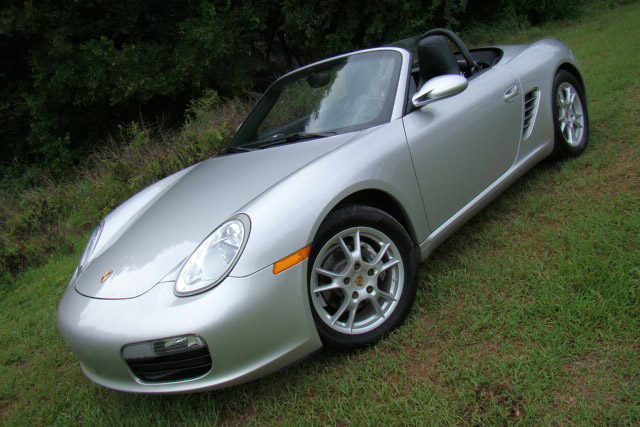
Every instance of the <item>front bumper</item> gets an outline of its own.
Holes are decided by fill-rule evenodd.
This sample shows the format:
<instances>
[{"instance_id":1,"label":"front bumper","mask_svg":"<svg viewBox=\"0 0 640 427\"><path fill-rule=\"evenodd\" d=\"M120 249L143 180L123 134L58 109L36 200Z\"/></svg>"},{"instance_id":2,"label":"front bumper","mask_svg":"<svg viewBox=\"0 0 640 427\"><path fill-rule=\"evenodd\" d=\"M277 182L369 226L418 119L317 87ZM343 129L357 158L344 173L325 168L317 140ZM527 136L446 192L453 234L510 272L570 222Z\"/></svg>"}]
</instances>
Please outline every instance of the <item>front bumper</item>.
<instances>
[{"instance_id":1,"label":"front bumper","mask_svg":"<svg viewBox=\"0 0 640 427\"><path fill-rule=\"evenodd\" d=\"M159 283L145 294L132 299L110 300L89 298L79 294L72 286L68 287L58 307L58 325L65 342L80 359L83 371L93 381L106 387L123 391L145 393L174 393L200 391L225 387L253 380L288 366L322 346L310 310L306 284L307 260L277 275L269 267L242 278L229 277L213 289L192 297L176 297L173 292L174 282ZM122 355L122 347L127 344L189 334L199 335L207 342L213 363L212 370L198 378L176 382L146 383L134 376Z\"/></svg>"}]
</instances>

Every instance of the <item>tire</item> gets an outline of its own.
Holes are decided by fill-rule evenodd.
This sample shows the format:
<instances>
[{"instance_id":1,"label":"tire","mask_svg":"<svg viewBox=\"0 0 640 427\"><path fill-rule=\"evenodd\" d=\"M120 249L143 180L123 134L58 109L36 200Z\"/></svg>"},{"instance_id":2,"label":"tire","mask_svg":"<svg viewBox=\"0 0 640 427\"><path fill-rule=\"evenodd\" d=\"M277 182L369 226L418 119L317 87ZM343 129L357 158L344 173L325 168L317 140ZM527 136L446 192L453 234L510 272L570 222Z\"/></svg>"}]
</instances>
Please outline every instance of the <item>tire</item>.
<instances>
[{"instance_id":1,"label":"tire","mask_svg":"<svg viewBox=\"0 0 640 427\"><path fill-rule=\"evenodd\" d=\"M411 239L400 223L384 211L366 206L347 206L331 213L320 227L312 245L308 276L308 288L311 308L317 330L324 344L329 347L347 350L371 344L379 340L404 321L415 299L417 275L417 260L415 248Z\"/></svg>"},{"instance_id":2,"label":"tire","mask_svg":"<svg viewBox=\"0 0 640 427\"><path fill-rule=\"evenodd\" d=\"M580 155L587 146L589 134L589 126L587 106L583 88L574 76L566 70L559 70L555 76L553 86L553 99L554 143L553 157L557 159L564 159Z\"/></svg>"}]
</instances>

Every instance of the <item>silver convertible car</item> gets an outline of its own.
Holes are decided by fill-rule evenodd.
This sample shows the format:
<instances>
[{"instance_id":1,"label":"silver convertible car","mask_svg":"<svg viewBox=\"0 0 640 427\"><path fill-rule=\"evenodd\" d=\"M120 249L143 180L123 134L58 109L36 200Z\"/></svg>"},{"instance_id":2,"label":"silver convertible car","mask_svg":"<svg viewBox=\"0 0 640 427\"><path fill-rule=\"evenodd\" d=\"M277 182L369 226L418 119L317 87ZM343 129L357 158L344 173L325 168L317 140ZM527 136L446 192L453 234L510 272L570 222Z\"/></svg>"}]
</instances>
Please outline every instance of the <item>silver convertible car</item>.
<instances>
[{"instance_id":1,"label":"silver convertible car","mask_svg":"<svg viewBox=\"0 0 640 427\"><path fill-rule=\"evenodd\" d=\"M589 137L585 83L576 56L562 42L546 39L527 45L499 46L469 50L450 30L436 29L407 42L340 55L300 68L275 81L237 131L227 151L170 176L145 189L112 212L95 228L59 305L57 319L62 338L77 356L86 375L100 385L129 392L170 393L215 389L249 381L281 369L326 346L350 349L374 343L404 321L415 297L418 265L444 240L521 175L550 154L562 159L582 153Z\"/></svg>"}]
</instances>

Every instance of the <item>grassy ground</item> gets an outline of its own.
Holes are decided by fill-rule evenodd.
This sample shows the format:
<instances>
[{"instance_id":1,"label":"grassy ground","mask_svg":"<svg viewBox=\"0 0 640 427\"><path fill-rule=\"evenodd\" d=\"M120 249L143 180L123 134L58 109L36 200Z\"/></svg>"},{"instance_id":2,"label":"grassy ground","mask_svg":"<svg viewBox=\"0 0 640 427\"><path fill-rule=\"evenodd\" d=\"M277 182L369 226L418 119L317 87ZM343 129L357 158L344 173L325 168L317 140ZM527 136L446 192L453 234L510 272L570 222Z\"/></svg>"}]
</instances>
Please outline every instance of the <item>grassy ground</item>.
<instances>
[{"instance_id":1,"label":"grassy ground","mask_svg":"<svg viewBox=\"0 0 640 427\"><path fill-rule=\"evenodd\" d=\"M75 357L63 345L55 326L56 306L79 255L84 239L73 242L77 253L59 256L40 268L25 271L0 298L0 424L161 424L172 425L206 423L235 424L299 424L306 423L385 424L611 424L640 424L640 80L637 69L640 64L640 2L613 9L604 7L581 22L568 25L550 25L501 38L500 42L524 42L547 36L565 40L581 60L588 84L592 125L591 146L581 158L562 163L545 163L535 168L448 241L421 267L418 297L406 324L373 348L346 355L325 352L289 370L243 386L203 394L161 397L130 395L100 388L82 376Z\"/></svg>"}]
</instances>

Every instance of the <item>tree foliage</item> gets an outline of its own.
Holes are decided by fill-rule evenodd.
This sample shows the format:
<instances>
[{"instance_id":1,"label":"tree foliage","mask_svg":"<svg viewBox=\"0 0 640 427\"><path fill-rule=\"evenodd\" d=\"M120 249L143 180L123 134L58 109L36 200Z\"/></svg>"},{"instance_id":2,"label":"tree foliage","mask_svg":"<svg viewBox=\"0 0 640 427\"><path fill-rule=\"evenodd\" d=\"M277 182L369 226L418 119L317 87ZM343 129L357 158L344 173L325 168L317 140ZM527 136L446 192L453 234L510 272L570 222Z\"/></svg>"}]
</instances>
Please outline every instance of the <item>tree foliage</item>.
<instances>
[{"instance_id":1,"label":"tree foliage","mask_svg":"<svg viewBox=\"0 0 640 427\"><path fill-rule=\"evenodd\" d=\"M422 32L434 26L445 26L459 29L471 23L507 18L534 21L557 18L582 0L495 0L471 4L464 0L393 1L335 0L166 0L161 2L145 0L125 0L116 2L105 0L5 0L0 15L0 145L0 176L10 168L33 164L44 165L55 172L61 172L80 160L121 123L126 123L141 117L180 120L187 102L210 88L225 96L238 94L248 89L262 88L277 75L297 65L340 52L389 42Z\"/></svg>"}]
</instances>

